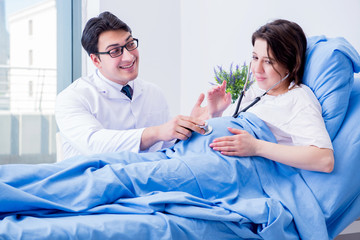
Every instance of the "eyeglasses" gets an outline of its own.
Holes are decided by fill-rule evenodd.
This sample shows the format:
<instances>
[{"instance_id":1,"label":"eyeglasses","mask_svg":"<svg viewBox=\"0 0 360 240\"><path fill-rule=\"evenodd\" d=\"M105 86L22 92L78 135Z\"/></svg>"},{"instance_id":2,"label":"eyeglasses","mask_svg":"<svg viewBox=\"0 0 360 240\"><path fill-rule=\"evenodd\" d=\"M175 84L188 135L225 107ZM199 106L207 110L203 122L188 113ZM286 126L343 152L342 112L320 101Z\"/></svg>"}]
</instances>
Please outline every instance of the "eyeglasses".
<instances>
[{"instance_id":1,"label":"eyeglasses","mask_svg":"<svg viewBox=\"0 0 360 240\"><path fill-rule=\"evenodd\" d=\"M93 54L108 54L111 56L109 57L115 58L121 56L123 53L125 47L128 51L132 51L135 50L138 46L138 39L135 39L134 37L134 39L126 43L125 45L116 47L106 52L98 52Z\"/></svg>"}]
</instances>

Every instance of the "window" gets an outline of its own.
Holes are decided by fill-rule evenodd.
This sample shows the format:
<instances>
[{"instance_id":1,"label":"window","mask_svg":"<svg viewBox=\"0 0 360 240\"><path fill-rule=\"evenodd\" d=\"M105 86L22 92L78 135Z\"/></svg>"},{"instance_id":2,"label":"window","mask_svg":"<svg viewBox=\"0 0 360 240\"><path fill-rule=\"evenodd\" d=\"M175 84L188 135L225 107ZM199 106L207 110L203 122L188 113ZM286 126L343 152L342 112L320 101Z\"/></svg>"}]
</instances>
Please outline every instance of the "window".
<instances>
[{"instance_id":1,"label":"window","mask_svg":"<svg viewBox=\"0 0 360 240\"><path fill-rule=\"evenodd\" d=\"M31 50L29 50L28 55L28 64L29 66L33 65L33 51Z\"/></svg>"},{"instance_id":2,"label":"window","mask_svg":"<svg viewBox=\"0 0 360 240\"><path fill-rule=\"evenodd\" d=\"M28 84L28 96L31 97L33 96L33 81L29 81Z\"/></svg>"},{"instance_id":3,"label":"window","mask_svg":"<svg viewBox=\"0 0 360 240\"><path fill-rule=\"evenodd\" d=\"M31 36L33 33L33 24L32 20L29 20L28 25L28 34Z\"/></svg>"},{"instance_id":4,"label":"window","mask_svg":"<svg viewBox=\"0 0 360 240\"><path fill-rule=\"evenodd\" d=\"M81 7L73 8L74 2L81 3L81 1L67 0L0 0L0 16L6 16L0 22L0 147L0 164L13 163L33 163L56 162L56 136L57 129L54 114L56 95L60 90L71 83L72 78L63 78L72 72L72 59L68 58L74 55L73 41L65 41L61 38L72 38L72 29L71 24L65 26L70 30L70 34L58 34L59 19L64 20L72 19L71 16L81 13ZM60 70L62 74L58 74L58 67L64 63L71 63ZM80 22L78 28L81 29ZM66 8L63 6L71 6Z\"/></svg>"}]
</instances>

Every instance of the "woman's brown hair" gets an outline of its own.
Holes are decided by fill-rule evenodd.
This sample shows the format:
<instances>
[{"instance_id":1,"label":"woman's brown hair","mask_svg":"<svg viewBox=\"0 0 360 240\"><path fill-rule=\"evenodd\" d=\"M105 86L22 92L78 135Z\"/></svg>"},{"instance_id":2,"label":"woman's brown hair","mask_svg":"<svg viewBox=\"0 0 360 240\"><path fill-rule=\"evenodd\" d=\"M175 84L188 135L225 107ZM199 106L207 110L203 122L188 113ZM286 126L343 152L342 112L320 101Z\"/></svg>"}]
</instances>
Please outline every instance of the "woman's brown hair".
<instances>
[{"instance_id":1,"label":"woman's brown hair","mask_svg":"<svg viewBox=\"0 0 360 240\"><path fill-rule=\"evenodd\" d=\"M306 56L305 57L306 52L307 42L306 37L301 27L297 24L288 20L278 19L263 26L253 33L252 38L252 44L254 45L256 39L262 39L266 41L268 46L267 52L269 56L269 51L271 50L276 61L280 64L286 67L289 71L289 75L288 79L293 80L296 85L301 84L304 71Z\"/></svg>"}]
</instances>

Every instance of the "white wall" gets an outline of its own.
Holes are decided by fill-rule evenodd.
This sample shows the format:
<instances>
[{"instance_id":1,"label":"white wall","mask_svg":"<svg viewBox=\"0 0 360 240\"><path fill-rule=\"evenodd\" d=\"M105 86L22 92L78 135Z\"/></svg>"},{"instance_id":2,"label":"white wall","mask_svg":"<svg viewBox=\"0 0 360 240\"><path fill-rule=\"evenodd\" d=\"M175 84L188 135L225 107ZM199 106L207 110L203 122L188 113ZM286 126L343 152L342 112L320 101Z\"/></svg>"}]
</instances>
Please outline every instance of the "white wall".
<instances>
[{"instance_id":1,"label":"white wall","mask_svg":"<svg viewBox=\"0 0 360 240\"><path fill-rule=\"evenodd\" d=\"M140 53L141 57L140 70L140 76L146 80L154 82L163 88L172 110L172 114L189 114L199 94L206 91L209 86L208 82L213 80L213 68L218 65L228 68L231 63L240 64L250 59L252 50L250 39L253 32L262 25L277 18L285 18L299 23L303 28L307 36L324 35L330 37L343 36L360 52L360 0L304 0L300 1L282 0L160 0L135 0L131 1L119 0L82 0L87 2L87 6L96 5L100 12L109 10L131 26L134 35L140 39ZM159 40L163 40L163 44L159 45Z\"/></svg>"}]
</instances>

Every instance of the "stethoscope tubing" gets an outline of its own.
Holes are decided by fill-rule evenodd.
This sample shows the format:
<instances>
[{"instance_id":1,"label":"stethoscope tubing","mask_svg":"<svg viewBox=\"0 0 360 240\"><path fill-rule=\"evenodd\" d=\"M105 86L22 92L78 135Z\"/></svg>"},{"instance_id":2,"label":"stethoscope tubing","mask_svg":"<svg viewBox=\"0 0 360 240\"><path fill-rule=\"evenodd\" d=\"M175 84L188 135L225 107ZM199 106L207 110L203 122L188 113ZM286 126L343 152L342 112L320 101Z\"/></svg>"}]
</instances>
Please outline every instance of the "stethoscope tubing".
<instances>
[{"instance_id":1,"label":"stethoscope tubing","mask_svg":"<svg viewBox=\"0 0 360 240\"><path fill-rule=\"evenodd\" d=\"M250 62L247 74L245 83L241 92L240 95L236 108L236 109L233 115L234 118L237 118L241 102L246 90L249 78L250 77L251 65L252 62L250 60Z\"/></svg>"},{"instance_id":2,"label":"stethoscope tubing","mask_svg":"<svg viewBox=\"0 0 360 240\"><path fill-rule=\"evenodd\" d=\"M276 86L279 84L289 76L289 73L287 73L287 75L283 78L268 89L260 96L256 97L249 105L240 111L239 110L241 103L243 97L246 89L245 86L247 84L248 78L247 78L245 83L244 88L242 91L238 101L236 109L233 115L234 118L236 118L238 117L240 113L245 112L250 108L256 104L256 103L260 101L263 96L264 96L271 90ZM250 67L249 70L250 72Z\"/></svg>"}]
</instances>

